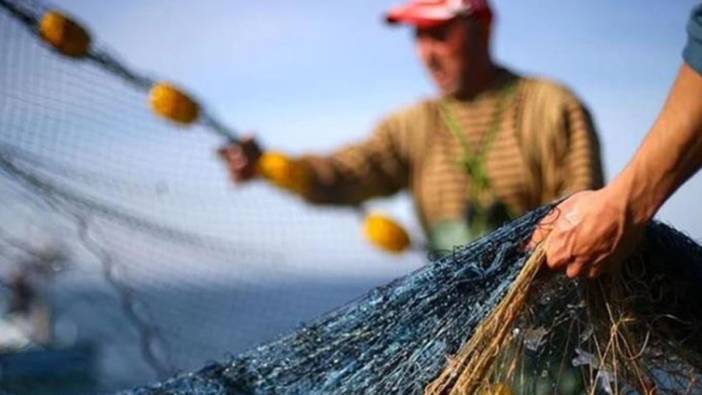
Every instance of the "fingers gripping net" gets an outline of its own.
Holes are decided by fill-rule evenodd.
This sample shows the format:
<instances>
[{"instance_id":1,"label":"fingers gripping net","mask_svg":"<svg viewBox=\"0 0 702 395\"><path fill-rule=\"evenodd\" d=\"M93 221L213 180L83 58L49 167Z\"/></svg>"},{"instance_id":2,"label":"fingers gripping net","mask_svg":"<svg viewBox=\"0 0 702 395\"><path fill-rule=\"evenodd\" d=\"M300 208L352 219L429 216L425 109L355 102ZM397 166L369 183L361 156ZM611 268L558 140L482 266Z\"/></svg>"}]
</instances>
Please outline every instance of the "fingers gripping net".
<instances>
[{"instance_id":1,"label":"fingers gripping net","mask_svg":"<svg viewBox=\"0 0 702 395\"><path fill-rule=\"evenodd\" d=\"M654 223L648 227L643 245L636 254L623 263L621 271L603 276L595 282L573 282L558 276L533 276L533 269L525 267L506 298L496 307L455 357L453 363L426 389L429 394L499 393L550 394L602 393L607 394L692 394L702 391L702 342L702 308L697 301L702 294L697 285L702 278L702 248L684 235L662 224Z\"/></svg>"},{"instance_id":2,"label":"fingers gripping net","mask_svg":"<svg viewBox=\"0 0 702 395\"><path fill-rule=\"evenodd\" d=\"M239 332L261 311L245 310L246 300L232 298L230 292L212 292L212 280L241 292L260 280L261 266L272 276L294 278L296 272L282 264L293 248L271 234L271 229L291 229L296 219L288 219L262 196L238 198L221 189L223 178L202 176L216 173L210 153L219 141L196 133L172 137L172 126L156 122L143 103L153 80L129 69L107 52L91 44L81 61L64 58L38 42L37 22L47 9L39 3L0 0L0 69L8 71L0 77L0 193L13 209L3 211L2 251L17 245L14 235L29 224L69 244L76 267L62 279L69 286L84 277L99 276L111 287L74 296L65 310L98 316L112 325L87 328L93 339L103 338L105 351L129 360L122 376L132 380L105 386L112 388L153 380L152 369L163 377L178 368L192 370L208 358L220 358L225 350L235 351L252 342ZM640 252L624 264L622 272L591 283L566 281L562 276L539 274L540 257L524 252L523 243L548 208L543 208L448 256L328 314L281 339L189 374L130 392L136 394L478 393L511 394L649 393L700 394L700 290L702 253L698 245L664 225L652 224ZM191 128L232 137L203 107L191 108L181 120L199 119ZM238 310L246 319L233 325L230 316ZM220 219L224 216L237 217L237 227ZM123 306L119 312L103 309L110 304ZM236 212L222 210L235 199ZM125 369L118 363L109 370ZM165 96L179 96L166 89Z\"/></svg>"},{"instance_id":3,"label":"fingers gripping net","mask_svg":"<svg viewBox=\"0 0 702 395\"><path fill-rule=\"evenodd\" d=\"M560 275L539 274L542 255L524 253L523 244L546 209L541 209L508 225L448 257L379 289L278 341L257 348L221 364L212 364L193 374L181 376L151 387L134 390L128 394L301 394L336 393L449 394L693 394L701 392L702 353L699 298L702 292L696 285L702 278L702 248L681 234L662 224L652 224L648 229L644 248L624 264L622 272L590 283L569 281Z\"/></svg>"}]
</instances>

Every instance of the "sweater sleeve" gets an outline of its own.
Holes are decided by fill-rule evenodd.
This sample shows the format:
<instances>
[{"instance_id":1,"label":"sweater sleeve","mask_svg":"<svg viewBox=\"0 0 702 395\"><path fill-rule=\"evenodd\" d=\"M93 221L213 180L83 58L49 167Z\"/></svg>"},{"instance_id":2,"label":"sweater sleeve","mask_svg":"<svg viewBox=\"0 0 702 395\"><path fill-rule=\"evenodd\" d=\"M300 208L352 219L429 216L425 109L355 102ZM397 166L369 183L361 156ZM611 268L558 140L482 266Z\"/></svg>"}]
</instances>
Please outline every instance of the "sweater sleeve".
<instances>
[{"instance_id":1,"label":"sweater sleeve","mask_svg":"<svg viewBox=\"0 0 702 395\"><path fill-rule=\"evenodd\" d=\"M328 155L306 155L300 158L308 173L309 181L308 187L300 194L304 199L312 203L322 204L355 205L374 197L391 195L408 186L409 180L409 166L402 139L406 122L396 116L392 116L379 124L370 137L364 141L346 146Z\"/></svg>"},{"instance_id":2,"label":"sweater sleeve","mask_svg":"<svg viewBox=\"0 0 702 395\"><path fill-rule=\"evenodd\" d=\"M602 186L603 178L599 140L589 113L579 99L568 89L558 84L543 80L531 80L524 91L524 100L521 126L519 130L523 155L526 163L526 184L530 199L530 206L535 207L582 190L596 189Z\"/></svg>"},{"instance_id":3,"label":"sweater sleeve","mask_svg":"<svg viewBox=\"0 0 702 395\"><path fill-rule=\"evenodd\" d=\"M698 5L693 9L687 27L688 39L687 44L683 52L683 57L686 63L700 74L702 74L702 5Z\"/></svg>"},{"instance_id":4,"label":"sweater sleeve","mask_svg":"<svg viewBox=\"0 0 702 395\"><path fill-rule=\"evenodd\" d=\"M558 180L557 196L563 196L580 191L600 188L603 184L603 173L601 163L599 140L590 113L580 101L572 95L567 95L563 108L564 128L561 138L564 145Z\"/></svg>"}]
</instances>

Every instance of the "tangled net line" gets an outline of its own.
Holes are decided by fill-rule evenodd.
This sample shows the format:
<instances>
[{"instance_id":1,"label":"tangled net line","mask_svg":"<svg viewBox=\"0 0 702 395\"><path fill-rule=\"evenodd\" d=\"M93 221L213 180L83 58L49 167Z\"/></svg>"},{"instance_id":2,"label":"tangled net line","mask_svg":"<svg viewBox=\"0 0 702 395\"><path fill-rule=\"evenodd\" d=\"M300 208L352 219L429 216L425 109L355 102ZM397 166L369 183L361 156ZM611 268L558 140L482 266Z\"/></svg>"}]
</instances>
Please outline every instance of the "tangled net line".
<instances>
[{"instance_id":1,"label":"tangled net line","mask_svg":"<svg viewBox=\"0 0 702 395\"><path fill-rule=\"evenodd\" d=\"M624 263L620 272L603 276L595 281L570 281L562 275L541 272L542 253L525 251L525 244L539 220L551 207L543 207L438 261L380 288L279 340L253 349L224 363L214 363L197 372L183 375L153 386L136 389L124 394L342 394L380 393L395 394L577 394L581 393L630 394L692 394L701 392L702 353L699 282L702 278L702 248L688 237L661 223L650 223L641 249Z\"/></svg>"},{"instance_id":2,"label":"tangled net line","mask_svg":"<svg viewBox=\"0 0 702 395\"><path fill-rule=\"evenodd\" d=\"M130 394L313 394L329 393L526 394L626 393L687 394L702 393L700 374L702 370L701 312L702 248L684 235L662 224L652 223L638 252L621 265L621 270L594 281L567 281L563 276L541 273L542 254L528 251L523 246L549 207L543 207L419 270L330 313L291 334L220 363L213 363L196 372L125 393ZM190 235L146 222L119 209L85 197L41 177L41 173L20 164L32 162L12 147L4 145L0 153L0 169L45 199L47 203L74 216L88 245L85 216L74 214L88 212L156 234L198 244ZM154 81L131 71L104 50L90 49L86 58L143 91L152 85ZM40 3L0 0L0 4L35 33L35 25L45 8ZM229 138L232 134L205 113L201 118L204 125ZM109 277L111 263L108 256L103 260Z\"/></svg>"}]
</instances>

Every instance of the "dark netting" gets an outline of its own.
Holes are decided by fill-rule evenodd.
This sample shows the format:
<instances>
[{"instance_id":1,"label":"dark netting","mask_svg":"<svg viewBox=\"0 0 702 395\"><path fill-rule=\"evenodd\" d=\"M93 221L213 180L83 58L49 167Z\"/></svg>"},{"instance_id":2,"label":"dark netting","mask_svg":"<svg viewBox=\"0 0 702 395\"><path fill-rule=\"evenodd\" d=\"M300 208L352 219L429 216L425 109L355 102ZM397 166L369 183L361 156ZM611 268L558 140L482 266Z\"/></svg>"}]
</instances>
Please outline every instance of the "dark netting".
<instances>
[{"instance_id":1,"label":"dark netting","mask_svg":"<svg viewBox=\"0 0 702 395\"><path fill-rule=\"evenodd\" d=\"M278 341L264 345L224 363L212 364L195 373L181 376L151 387L134 390L127 394L209 394L422 393L441 371L448 372L452 383L439 393L466 393L460 380L461 370L451 360L489 312L496 307L530 255L523 251L523 244L546 209L542 208L437 262L373 292ZM518 394L641 393L648 388L660 394L693 394L702 392L702 365L701 288L702 248L687 237L660 223L650 224L642 249L624 264L621 274L607 275L595 282L569 281L562 276L543 273L535 279L526 305L517 314L518 318L506 328L509 334L494 363L488 368L474 392L490 394Z\"/></svg>"},{"instance_id":2,"label":"dark netting","mask_svg":"<svg viewBox=\"0 0 702 395\"><path fill-rule=\"evenodd\" d=\"M476 242L410 275L374 290L364 297L273 343L261 346L226 363L210 365L199 372L169 381L152 389L136 390L134 394L168 393L225 394L233 393L250 394L286 393L297 394L320 393L421 393L426 385L444 368L447 358L456 352L491 309L498 303L521 268L528 254L524 252L524 242L546 209L536 211Z\"/></svg>"},{"instance_id":3,"label":"dark netting","mask_svg":"<svg viewBox=\"0 0 702 395\"><path fill-rule=\"evenodd\" d=\"M35 1L0 0L0 197L4 205L0 221L0 276L10 267L30 271L45 282L41 288L56 302L56 316L82 320L79 328L59 319L56 323L58 350L47 347L13 354L0 351L0 392L45 394L102 392L162 381L126 394L316 394L320 393L443 394L701 394L702 350L701 315L702 247L664 224L652 223L639 250L616 271L592 282L568 281L562 275L540 272L540 250L525 252L524 244L548 207L541 208L483 238L335 310L331 310L370 287L329 285L335 292L313 291L296 262L362 264L367 258L352 241L355 234L353 213L339 219L333 233L312 212L261 186L233 194L212 152L224 141L237 137L202 107L199 120L183 133L149 113L145 95L155 80L132 70L99 45L92 45L80 59L68 58L39 39L38 24L49 8ZM31 295L31 288L15 279L13 287ZM293 300L285 290L296 287L304 297ZM331 311L315 321L309 311ZM262 337L274 341L251 349ZM45 364L55 350L62 359ZM297 317L296 325L275 316Z\"/></svg>"},{"instance_id":4,"label":"dark netting","mask_svg":"<svg viewBox=\"0 0 702 395\"><path fill-rule=\"evenodd\" d=\"M516 393L583 393L626 394L645 393L668 394L693 394L702 392L702 324L701 290L697 285L702 278L702 248L686 236L663 224L653 222L647 229L645 239L637 252L622 265L620 271L604 275L596 281L569 281L559 276L543 276L535 280L526 304L509 327L510 332L495 364L485 372L486 381L476 384L478 388L495 388L496 383L505 383Z\"/></svg>"},{"instance_id":5,"label":"dark netting","mask_svg":"<svg viewBox=\"0 0 702 395\"><path fill-rule=\"evenodd\" d=\"M112 391L162 379L245 350L265 339L271 340L378 285L411 270L422 260L418 253L401 265L368 247L359 234L357 214L349 210L313 209L262 182L242 188L233 188L215 151L235 135L201 105L198 121L185 127L161 119L150 111L148 91L155 78L132 69L94 38L84 58L68 58L40 38L37 25L50 8L42 2L0 0L0 279L0 390L21 394L73 394ZM5 311L12 294L11 277L16 273L25 273L39 306L51 308L52 341L44 339L28 349L25 338L13 343L14 353L6 350ZM61 263L50 256L60 251Z\"/></svg>"}]
</instances>

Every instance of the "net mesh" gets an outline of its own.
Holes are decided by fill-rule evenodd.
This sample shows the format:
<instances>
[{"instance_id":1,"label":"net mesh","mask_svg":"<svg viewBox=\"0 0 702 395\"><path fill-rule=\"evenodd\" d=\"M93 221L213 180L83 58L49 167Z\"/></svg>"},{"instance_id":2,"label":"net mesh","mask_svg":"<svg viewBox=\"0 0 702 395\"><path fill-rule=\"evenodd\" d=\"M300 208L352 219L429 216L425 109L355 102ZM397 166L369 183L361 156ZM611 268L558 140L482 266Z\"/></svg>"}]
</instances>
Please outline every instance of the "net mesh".
<instances>
[{"instance_id":1,"label":"net mesh","mask_svg":"<svg viewBox=\"0 0 702 395\"><path fill-rule=\"evenodd\" d=\"M0 195L6 208L0 212L0 257L9 264L2 268L30 267L55 280L42 286L54 302L56 344L87 342L100 348L98 383L70 385L69 380L11 383L3 376L0 391L42 393L91 393L163 380L157 384L125 392L133 394L484 393L488 394L701 393L702 346L699 284L702 279L702 249L688 238L663 224L650 224L642 248L617 271L592 282L568 281L560 275L539 273L537 255L525 250L525 242L549 207L544 207L451 254L358 298L369 280L317 290L302 273L319 264L353 262L361 272L375 263L359 251L353 214L340 216L333 233L324 226L320 213L286 202L286 198L261 185L233 194L212 152L234 134L204 109L200 121L181 133L171 124L157 120L144 103L154 79L131 70L108 51L94 44L83 59L66 58L40 40L36 25L47 9L41 2L0 0ZM295 325L352 298L351 302L291 331ZM3 364L4 376L16 365ZM239 354L225 358L224 350ZM387 270L387 278L401 272ZM263 339L274 340L254 348ZM291 334L277 338L282 329ZM224 360L205 364L206 359Z\"/></svg>"},{"instance_id":2,"label":"net mesh","mask_svg":"<svg viewBox=\"0 0 702 395\"><path fill-rule=\"evenodd\" d=\"M702 247L666 225L655 223L648 227L644 247L624 263L622 272L591 282L570 281L559 275L537 274L526 280L517 276L529 265L524 247L539 219L548 208L541 208L433 264L375 291L280 340L240 355L227 362L212 364L193 374L183 375L154 386L134 390L128 394L300 394L304 393L557 394L601 393L606 394L693 394L702 391L700 380L700 289L694 285L701 279ZM518 285L524 287L525 305L517 306L507 290ZM511 319L490 320L489 313L502 308ZM475 370L474 361L490 360Z\"/></svg>"},{"instance_id":3,"label":"net mesh","mask_svg":"<svg viewBox=\"0 0 702 395\"><path fill-rule=\"evenodd\" d=\"M178 371L189 370L275 337L393 277L419 262L418 256L400 265L365 245L360 235L356 213L329 209L312 209L263 183L240 188L232 187L215 151L233 134L204 109L198 122L185 128L157 118L148 108L148 90L155 78L133 70L94 39L86 58L66 58L40 39L36 26L48 7L42 3L29 1L0 1L0 127L0 240L2 251L1 279L21 269L34 252L59 247L69 256L61 272L35 285L52 304L56 343L90 343L97 349L95 391L125 388L166 377ZM55 381L40 387L34 378L23 380L17 392L58 393ZM11 385L4 374L0 389ZM10 293L0 287L0 300ZM334 223L335 231L329 232L329 223Z\"/></svg>"}]
</instances>

